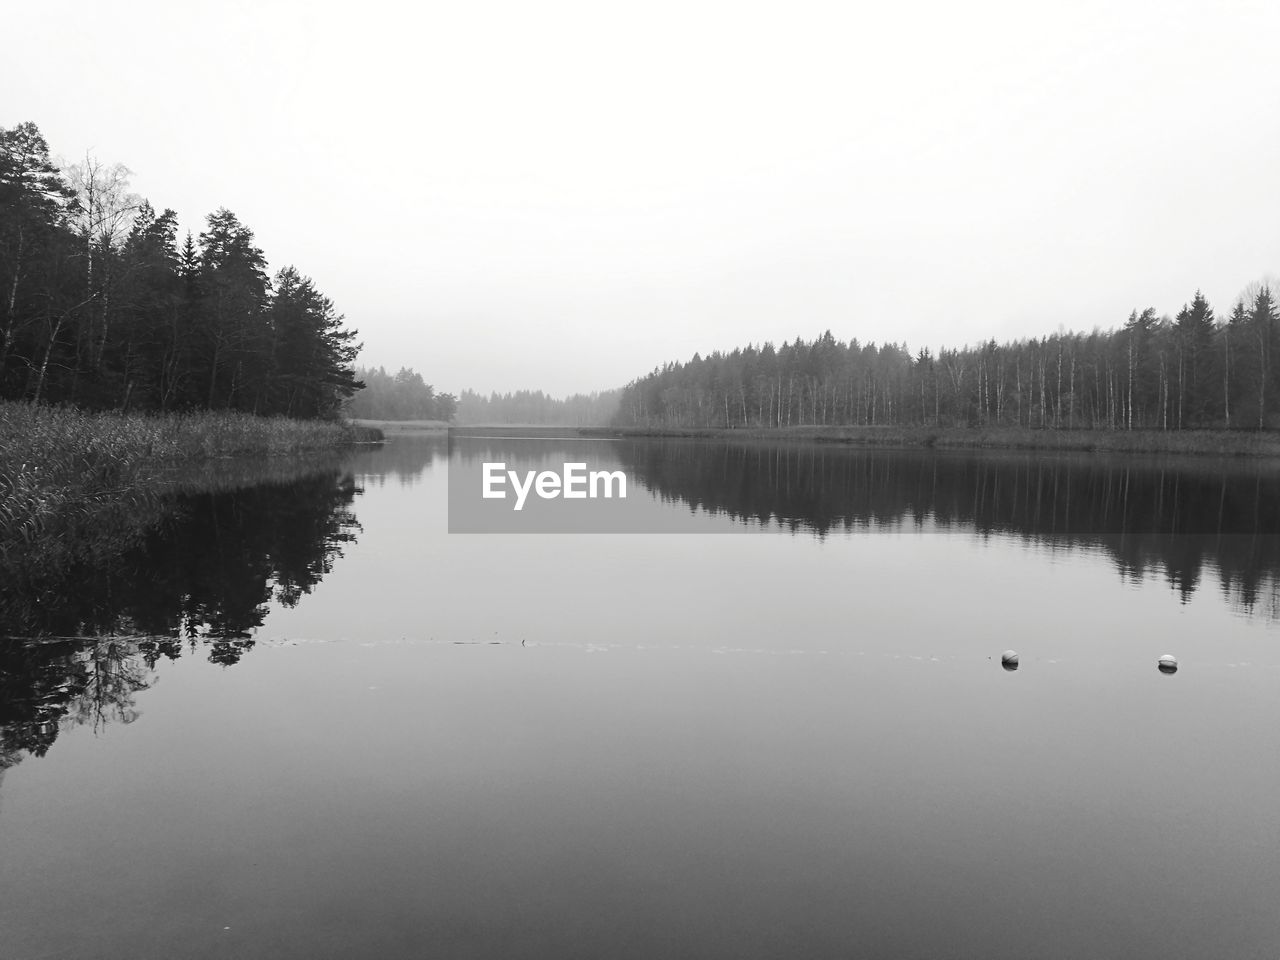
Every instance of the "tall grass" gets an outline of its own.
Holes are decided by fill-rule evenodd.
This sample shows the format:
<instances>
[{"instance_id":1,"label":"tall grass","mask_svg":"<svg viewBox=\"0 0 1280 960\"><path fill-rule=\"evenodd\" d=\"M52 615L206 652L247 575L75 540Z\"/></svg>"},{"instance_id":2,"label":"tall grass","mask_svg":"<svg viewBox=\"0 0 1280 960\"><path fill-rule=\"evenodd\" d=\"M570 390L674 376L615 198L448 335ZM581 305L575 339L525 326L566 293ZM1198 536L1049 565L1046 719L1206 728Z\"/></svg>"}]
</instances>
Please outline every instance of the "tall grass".
<instances>
[{"instance_id":1,"label":"tall grass","mask_svg":"<svg viewBox=\"0 0 1280 960\"><path fill-rule=\"evenodd\" d=\"M274 457L334 448L350 442L382 438L378 432L337 422L298 421L227 412L156 416L95 413L21 402L0 402L0 562L9 561L45 540L92 540L88 529L110 532L119 525L133 528L124 518L149 511L155 479L172 465L198 463L233 457Z\"/></svg>"}]
</instances>

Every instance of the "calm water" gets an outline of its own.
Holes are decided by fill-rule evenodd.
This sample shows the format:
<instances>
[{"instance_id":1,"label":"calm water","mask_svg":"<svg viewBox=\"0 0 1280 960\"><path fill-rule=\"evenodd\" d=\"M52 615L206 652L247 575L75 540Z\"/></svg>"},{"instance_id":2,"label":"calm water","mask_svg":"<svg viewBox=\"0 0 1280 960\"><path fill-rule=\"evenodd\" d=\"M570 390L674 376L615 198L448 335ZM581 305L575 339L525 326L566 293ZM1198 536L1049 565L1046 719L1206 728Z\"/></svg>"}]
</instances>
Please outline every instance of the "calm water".
<instances>
[{"instance_id":1,"label":"calm water","mask_svg":"<svg viewBox=\"0 0 1280 960\"><path fill-rule=\"evenodd\" d=\"M1255 464L854 450L811 446L581 441L536 450L498 439L454 447L455 472L497 453L512 461L594 458L629 472L625 522L687 535L448 534L449 451L442 440L405 438L265 484L183 495L165 518L118 557L82 560L58 580L6 585L0 632L42 636L0 646L0 957L10 958L331 957L1275 957L1280 950L1280 592L1280 466ZM1181 659L1172 677L1155 669L1162 653ZM1021 652L1016 673L1000 668L1004 648Z\"/></svg>"}]
</instances>

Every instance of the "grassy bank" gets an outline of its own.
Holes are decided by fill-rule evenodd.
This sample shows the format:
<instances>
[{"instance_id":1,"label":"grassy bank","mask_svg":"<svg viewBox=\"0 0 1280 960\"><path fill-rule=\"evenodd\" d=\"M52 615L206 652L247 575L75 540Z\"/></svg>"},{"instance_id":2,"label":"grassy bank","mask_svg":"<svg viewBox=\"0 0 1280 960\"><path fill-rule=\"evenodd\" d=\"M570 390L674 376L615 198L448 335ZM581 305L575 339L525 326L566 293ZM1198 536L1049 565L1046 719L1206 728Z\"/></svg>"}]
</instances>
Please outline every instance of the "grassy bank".
<instances>
[{"instance_id":1,"label":"grassy bank","mask_svg":"<svg viewBox=\"0 0 1280 960\"><path fill-rule=\"evenodd\" d=\"M648 428L581 428L583 436L678 438L733 440L783 440L856 445L895 447L1019 449L1122 453L1163 453L1218 456L1280 457L1280 435L1269 432L1221 431L1170 431L1042 430L1014 427L851 427L797 426L776 428L740 428L670 429Z\"/></svg>"},{"instance_id":2,"label":"grassy bank","mask_svg":"<svg viewBox=\"0 0 1280 960\"><path fill-rule=\"evenodd\" d=\"M0 403L0 559L45 537L76 538L91 516L96 525L119 509L132 514L143 490L172 465L195 464L231 457L278 457L336 448L354 442L381 439L379 431L337 422L297 421L226 412L152 416L81 412L73 409L20 403Z\"/></svg>"}]
</instances>

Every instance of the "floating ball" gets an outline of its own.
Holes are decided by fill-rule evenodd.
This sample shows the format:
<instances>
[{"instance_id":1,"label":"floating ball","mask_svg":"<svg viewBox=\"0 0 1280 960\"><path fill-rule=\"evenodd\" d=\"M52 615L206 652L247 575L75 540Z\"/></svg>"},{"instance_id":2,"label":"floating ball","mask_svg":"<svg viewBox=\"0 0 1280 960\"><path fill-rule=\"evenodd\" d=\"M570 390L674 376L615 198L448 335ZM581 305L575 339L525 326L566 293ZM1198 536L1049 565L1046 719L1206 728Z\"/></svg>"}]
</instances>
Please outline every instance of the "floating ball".
<instances>
[{"instance_id":1,"label":"floating ball","mask_svg":"<svg viewBox=\"0 0 1280 960\"><path fill-rule=\"evenodd\" d=\"M1163 673L1171 674L1176 672L1178 668L1178 661L1176 657L1169 654L1161 656L1158 660L1158 669Z\"/></svg>"},{"instance_id":2,"label":"floating ball","mask_svg":"<svg viewBox=\"0 0 1280 960\"><path fill-rule=\"evenodd\" d=\"M1006 650L1001 656L1001 663L1004 668L1009 671L1017 670L1019 665L1019 655L1014 650Z\"/></svg>"}]
</instances>

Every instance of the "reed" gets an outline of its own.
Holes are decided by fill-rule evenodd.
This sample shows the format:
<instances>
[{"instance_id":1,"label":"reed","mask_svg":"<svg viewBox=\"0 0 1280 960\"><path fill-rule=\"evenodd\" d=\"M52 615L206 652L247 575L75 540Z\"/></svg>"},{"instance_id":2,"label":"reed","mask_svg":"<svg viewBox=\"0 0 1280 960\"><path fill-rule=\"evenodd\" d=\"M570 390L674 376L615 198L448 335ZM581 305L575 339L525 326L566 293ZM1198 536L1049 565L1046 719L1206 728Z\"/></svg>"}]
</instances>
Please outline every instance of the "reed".
<instances>
[{"instance_id":1,"label":"reed","mask_svg":"<svg viewBox=\"0 0 1280 960\"><path fill-rule=\"evenodd\" d=\"M225 458L294 456L315 451L330 450L350 443L383 439L377 430L338 422L290 420L282 417L264 418L231 411L155 416L85 412L76 409L19 402L0 402L0 562L43 542L84 540L87 528L116 527L117 514L132 515L147 511L157 479L176 465L205 463Z\"/></svg>"}]
</instances>

